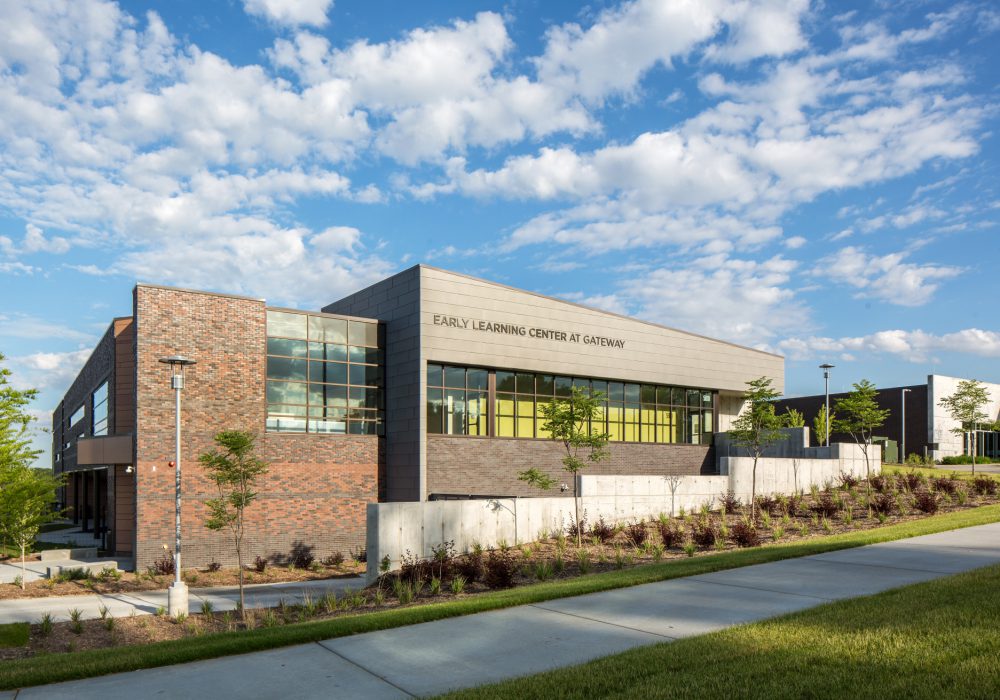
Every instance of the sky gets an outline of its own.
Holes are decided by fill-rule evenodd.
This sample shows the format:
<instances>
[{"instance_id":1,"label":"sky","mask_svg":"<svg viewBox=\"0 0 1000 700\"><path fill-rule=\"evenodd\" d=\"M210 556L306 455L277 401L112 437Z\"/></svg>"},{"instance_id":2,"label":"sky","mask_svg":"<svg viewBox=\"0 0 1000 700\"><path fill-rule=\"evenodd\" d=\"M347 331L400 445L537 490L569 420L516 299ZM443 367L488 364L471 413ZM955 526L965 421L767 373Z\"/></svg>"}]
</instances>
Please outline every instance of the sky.
<instances>
[{"instance_id":1,"label":"sky","mask_svg":"<svg viewBox=\"0 0 1000 700\"><path fill-rule=\"evenodd\" d=\"M1000 383L998 102L1000 10L994 2L849 2L690 0L579 3L532 0L403 3L342 0L150 0L131 2L35 0L0 4L0 346L16 385L41 390L33 409L42 426L113 317L131 314L131 289L138 281L265 297L271 304L313 309L420 262L783 354L788 396L822 392L822 362L833 362L831 392L866 377L882 387L918 383L934 372Z\"/></svg>"}]
</instances>

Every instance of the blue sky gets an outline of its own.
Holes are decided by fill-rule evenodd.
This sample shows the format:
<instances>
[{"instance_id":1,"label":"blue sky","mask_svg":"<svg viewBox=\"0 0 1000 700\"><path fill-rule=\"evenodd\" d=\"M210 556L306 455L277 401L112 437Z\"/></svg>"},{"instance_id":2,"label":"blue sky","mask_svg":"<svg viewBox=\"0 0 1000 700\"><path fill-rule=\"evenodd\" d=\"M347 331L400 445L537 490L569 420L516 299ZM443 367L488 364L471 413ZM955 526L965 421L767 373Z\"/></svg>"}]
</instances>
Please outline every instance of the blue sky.
<instances>
[{"instance_id":1,"label":"blue sky","mask_svg":"<svg viewBox=\"0 0 1000 700\"><path fill-rule=\"evenodd\" d=\"M130 314L131 287L141 281L256 295L275 303L313 309L393 272L421 261L784 354L788 395L821 391L821 362L835 363L832 390L866 377L883 386L921 382L931 372L1000 382L997 318L1000 196L996 146L1000 13L993 2L626 2L388 3L317 0L107 1L0 3L0 347L19 384L42 389L35 409L44 422L113 316Z\"/></svg>"}]
</instances>

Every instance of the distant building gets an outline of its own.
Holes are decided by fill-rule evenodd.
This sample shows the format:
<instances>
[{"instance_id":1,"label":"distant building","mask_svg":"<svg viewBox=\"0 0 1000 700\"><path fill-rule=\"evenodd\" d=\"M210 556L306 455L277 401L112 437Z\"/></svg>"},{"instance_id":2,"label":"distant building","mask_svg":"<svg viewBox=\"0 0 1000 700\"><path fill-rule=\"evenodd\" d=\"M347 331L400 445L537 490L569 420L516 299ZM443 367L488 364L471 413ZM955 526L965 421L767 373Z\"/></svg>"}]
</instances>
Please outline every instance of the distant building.
<instances>
[{"instance_id":1,"label":"distant building","mask_svg":"<svg viewBox=\"0 0 1000 700\"><path fill-rule=\"evenodd\" d=\"M957 425L946 409L940 406L940 401L954 393L961 379L942 375L928 375L927 383L878 389L877 401L882 408L890 410L890 415L884 426L876 431L876 435L896 442L902 451L904 428L906 454L915 454L937 460L946 457L970 453L968 437L952 432ZM814 417L824 410L825 395L821 394L811 396L787 398L777 402L777 412L782 413L789 407L803 413L807 426L812 427ZM977 454L1000 459L1000 433L990 430L978 430L977 435ZM992 423L1000 419L1000 384L984 383L990 396L990 401L984 410ZM834 432L831 436L832 442L849 441L850 436ZM830 403L832 412L837 399L846 397L847 393L830 394ZM903 426L903 395L904 389L906 421ZM907 457L901 454L900 461Z\"/></svg>"},{"instance_id":2,"label":"distant building","mask_svg":"<svg viewBox=\"0 0 1000 700\"><path fill-rule=\"evenodd\" d=\"M779 356L419 264L315 312L268 307L265 300L140 284L134 289L133 316L115 319L53 415L54 471L69 475L63 499L76 521L118 555L132 555L143 569L173 544L174 476L174 404L168 369L159 358L184 354L198 363L187 371L183 399L183 517L185 562L192 566L233 561L225 538L204 528L204 500L215 495L196 460L220 429L242 429L257 434L259 455L272 465L249 517L248 554L274 557L306 545L318 556L364 547L367 504L379 501L421 501L459 496L539 495L537 490L517 479L517 472L536 466L561 482L570 478L560 466L564 448L546 437L540 407L578 387L606 395L601 415L591 428L611 434L610 458L587 471L594 474L652 475L718 473L712 435L727 428L740 409L746 380L767 374L783 389L784 360Z\"/></svg>"}]
</instances>

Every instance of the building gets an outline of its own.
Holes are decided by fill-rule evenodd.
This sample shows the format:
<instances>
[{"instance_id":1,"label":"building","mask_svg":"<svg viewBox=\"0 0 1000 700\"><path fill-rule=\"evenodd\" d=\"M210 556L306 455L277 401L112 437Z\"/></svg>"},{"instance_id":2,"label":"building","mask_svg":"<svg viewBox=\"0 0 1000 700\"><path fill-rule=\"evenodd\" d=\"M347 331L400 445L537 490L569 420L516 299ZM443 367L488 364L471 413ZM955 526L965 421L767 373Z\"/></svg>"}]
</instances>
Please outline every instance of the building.
<instances>
[{"instance_id":1,"label":"building","mask_svg":"<svg viewBox=\"0 0 1000 700\"><path fill-rule=\"evenodd\" d=\"M876 434L898 444L901 462L907 457L902 454L904 433L906 455L914 454L934 460L970 453L969 437L954 432L957 424L939 402L955 393L961 379L942 375L928 375L926 384L920 384L878 389L877 401L880 407L891 412L884 426ZM802 412L809 427L817 414L824 410L825 395L817 395L784 399L776 403L779 413L791 408ZM977 454L982 457L1000 458L1000 433L990 430L991 426L985 425L977 433ZM992 424L1000 419L1000 384L984 383L991 400L984 410ZM831 442L850 441L850 436L833 432ZM831 412L837 399L846 397L847 393L830 394Z\"/></svg>"},{"instance_id":2,"label":"building","mask_svg":"<svg viewBox=\"0 0 1000 700\"><path fill-rule=\"evenodd\" d=\"M63 498L77 521L118 555L132 555L143 569L172 544L174 408L169 369L157 360L180 353L198 361L187 373L183 396L184 538L186 563L231 562L226 538L203 527L205 500L214 494L196 462L220 429L243 429L257 434L259 453L271 466L252 512L247 545L251 555L278 557L305 546L319 556L363 546L366 503L493 495L539 495L516 474L534 466L565 482L561 447L544 435L541 406L579 386L607 395L599 427L611 435L610 457L588 474L713 474L717 469L712 434L727 428L741 406L746 381L766 374L783 388L783 357L423 265L418 265L314 312L267 307L265 300L140 284L135 287L132 317L115 319L53 415L54 467L69 477Z\"/></svg>"}]
</instances>

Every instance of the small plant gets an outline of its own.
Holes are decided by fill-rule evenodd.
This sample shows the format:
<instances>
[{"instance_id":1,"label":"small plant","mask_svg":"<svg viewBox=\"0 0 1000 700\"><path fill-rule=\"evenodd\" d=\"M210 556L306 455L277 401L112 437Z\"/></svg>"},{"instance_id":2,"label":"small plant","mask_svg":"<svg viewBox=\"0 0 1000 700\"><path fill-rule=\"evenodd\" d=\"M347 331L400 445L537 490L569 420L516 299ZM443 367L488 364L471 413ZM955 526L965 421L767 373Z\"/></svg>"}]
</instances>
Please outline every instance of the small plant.
<instances>
[{"instance_id":1,"label":"small plant","mask_svg":"<svg viewBox=\"0 0 1000 700\"><path fill-rule=\"evenodd\" d=\"M188 615L184 613L179 613L175 616L174 620L176 624L182 624L188 619Z\"/></svg>"},{"instance_id":2,"label":"small plant","mask_svg":"<svg viewBox=\"0 0 1000 700\"><path fill-rule=\"evenodd\" d=\"M79 609L73 609L69 611L71 623L71 631L75 634L79 635L83 632L82 615L82 611Z\"/></svg>"},{"instance_id":3,"label":"small plant","mask_svg":"<svg viewBox=\"0 0 1000 700\"><path fill-rule=\"evenodd\" d=\"M379 569L381 573L386 573L390 570L391 566L391 561L390 557L387 553L381 560L379 565ZM334 564L328 564L329 566Z\"/></svg>"},{"instance_id":4,"label":"small plant","mask_svg":"<svg viewBox=\"0 0 1000 700\"><path fill-rule=\"evenodd\" d=\"M665 522L660 520L657 525L664 547L669 548L682 546L685 539L685 534L683 529L674 522L669 520Z\"/></svg>"},{"instance_id":5,"label":"small plant","mask_svg":"<svg viewBox=\"0 0 1000 700\"><path fill-rule=\"evenodd\" d=\"M998 483L995 479L985 476L980 475L971 480L971 487L976 494L981 495L995 496L998 491Z\"/></svg>"},{"instance_id":6,"label":"small plant","mask_svg":"<svg viewBox=\"0 0 1000 700\"><path fill-rule=\"evenodd\" d=\"M835 498L828 492L823 492L815 501L812 506L814 512L826 518L831 517L841 510L843 504L839 500Z\"/></svg>"},{"instance_id":7,"label":"small plant","mask_svg":"<svg viewBox=\"0 0 1000 700\"><path fill-rule=\"evenodd\" d=\"M207 567L207 571L211 573L215 573L220 571L222 567L221 563L216 561L212 561Z\"/></svg>"},{"instance_id":8,"label":"small plant","mask_svg":"<svg viewBox=\"0 0 1000 700\"><path fill-rule=\"evenodd\" d=\"M825 515L822 519L821 524L824 531L828 534L832 532L832 526L828 518Z\"/></svg>"},{"instance_id":9,"label":"small plant","mask_svg":"<svg viewBox=\"0 0 1000 700\"><path fill-rule=\"evenodd\" d=\"M122 578L122 572L113 567L106 567L101 569L97 577L106 582L111 581L119 582Z\"/></svg>"},{"instance_id":10,"label":"small plant","mask_svg":"<svg viewBox=\"0 0 1000 700\"><path fill-rule=\"evenodd\" d=\"M227 631L232 631L234 624L234 617L232 611L225 611L222 616L222 621Z\"/></svg>"},{"instance_id":11,"label":"small plant","mask_svg":"<svg viewBox=\"0 0 1000 700\"><path fill-rule=\"evenodd\" d=\"M506 553L510 547L506 539L501 538L497 543L497 547L501 553Z\"/></svg>"},{"instance_id":12,"label":"small plant","mask_svg":"<svg viewBox=\"0 0 1000 700\"><path fill-rule=\"evenodd\" d=\"M692 542L687 542L683 548L684 552L686 553L688 557L693 557L696 551L696 545Z\"/></svg>"},{"instance_id":13,"label":"small plant","mask_svg":"<svg viewBox=\"0 0 1000 700\"><path fill-rule=\"evenodd\" d=\"M742 512L743 505L740 499L738 498L733 490L729 490L725 493L720 495L719 498L720 506L724 513L738 514ZM683 517L683 507L681 510L681 517Z\"/></svg>"},{"instance_id":14,"label":"small plant","mask_svg":"<svg viewBox=\"0 0 1000 700\"><path fill-rule=\"evenodd\" d=\"M775 497L771 495L762 495L757 497L757 507L761 514L773 515L781 512L781 502Z\"/></svg>"},{"instance_id":15,"label":"small plant","mask_svg":"<svg viewBox=\"0 0 1000 700\"><path fill-rule=\"evenodd\" d=\"M760 536L758 530L749 519L742 518L732 525L730 538L738 547L753 547L760 545Z\"/></svg>"},{"instance_id":16,"label":"small plant","mask_svg":"<svg viewBox=\"0 0 1000 700\"><path fill-rule=\"evenodd\" d=\"M429 591L431 595L438 595L441 590L441 579L436 577L432 577L430 583Z\"/></svg>"},{"instance_id":17,"label":"small plant","mask_svg":"<svg viewBox=\"0 0 1000 700\"><path fill-rule=\"evenodd\" d=\"M615 567L619 570L631 565L634 560L633 556L622 548L616 546L614 550L614 561Z\"/></svg>"},{"instance_id":18,"label":"small plant","mask_svg":"<svg viewBox=\"0 0 1000 700\"><path fill-rule=\"evenodd\" d=\"M784 535L785 531L783 527L778 526L773 529L771 534L772 540L776 542L780 540Z\"/></svg>"},{"instance_id":19,"label":"small plant","mask_svg":"<svg viewBox=\"0 0 1000 700\"><path fill-rule=\"evenodd\" d=\"M772 525L772 521L770 513L762 508L761 511L761 522L764 527L771 530Z\"/></svg>"},{"instance_id":20,"label":"small plant","mask_svg":"<svg viewBox=\"0 0 1000 700\"><path fill-rule=\"evenodd\" d=\"M456 595L463 593L466 584L466 580L463 576L459 575L452 579L450 587L452 593Z\"/></svg>"},{"instance_id":21,"label":"small plant","mask_svg":"<svg viewBox=\"0 0 1000 700\"><path fill-rule=\"evenodd\" d=\"M400 578L393 578L393 593L401 605L405 605L412 602L415 596L413 584Z\"/></svg>"},{"instance_id":22,"label":"small plant","mask_svg":"<svg viewBox=\"0 0 1000 700\"><path fill-rule=\"evenodd\" d=\"M14 577L13 585L19 588L23 588L23 576L19 574Z\"/></svg>"},{"instance_id":23,"label":"small plant","mask_svg":"<svg viewBox=\"0 0 1000 700\"><path fill-rule=\"evenodd\" d=\"M953 477L942 476L940 477L932 478L930 481L934 489L940 493L949 495L953 495L957 492L959 484L957 479Z\"/></svg>"},{"instance_id":24,"label":"small plant","mask_svg":"<svg viewBox=\"0 0 1000 700\"><path fill-rule=\"evenodd\" d=\"M577 553L577 566L580 573L582 575L589 573L591 566L591 560L590 553L584 549L580 549Z\"/></svg>"},{"instance_id":25,"label":"small plant","mask_svg":"<svg viewBox=\"0 0 1000 700\"><path fill-rule=\"evenodd\" d=\"M844 523L849 526L853 523L853 511L851 508L847 508L843 513L842 518Z\"/></svg>"},{"instance_id":26,"label":"small plant","mask_svg":"<svg viewBox=\"0 0 1000 700\"><path fill-rule=\"evenodd\" d=\"M486 558L483 582L492 589L510 588L513 584L517 569L515 558L509 550L491 550Z\"/></svg>"},{"instance_id":27,"label":"small plant","mask_svg":"<svg viewBox=\"0 0 1000 700\"><path fill-rule=\"evenodd\" d=\"M840 472L839 479L841 488L846 489L852 489L856 487L860 484L860 478L853 474L846 472Z\"/></svg>"},{"instance_id":28,"label":"small plant","mask_svg":"<svg viewBox=\"0 0 1000 700\"><path fill-rule=\"evenodd\" d=\"M272 628L278 625L279 621L279 618L275 611L271 608L267 608L262 612L260 620L261 624L264 628Z\"/></svg>"},{"instance_id":29,"label":"small plant","mask_svg":"<svg viewBox=\"0 0 1000 700\"><path fill-rule=\"evenodd\" d=\"M89 579L91 575L87 569L81 568L77 568L65 569L58 574L57 579L60 582L85 581Z\"/></svg>"},{"instance_id":30,"label":"small plant","mask_svg":"<svg viewBox=\"0 0 1000 700\"><path fill-rule=\"evenodd\" d=\"M162 606L158 606L154 612L154 616L159 617L165 616L167 611L166 607Z\"/></svg>"},{"instance_id":31,"label":"small plant","mask_svg":"<svg viewBox=\"0 0 1000 700\"><path fill-rule=\"evenodd\" d=\"M641 520L640 521L626 525L625 530L626 536L636 548L641 548L646 543L649 534L645 522Z\"/></svg>"},{"instance_id":32,"label":"small plant","mask_svg":"<svg viewBox=\"0 0 1000 700\"><path fill-rule=\"evenodd\" d=\"M914 493L913 500L913 507L922 512L928 514L933 514L938 511L940 504L939 496L931 491L925 490L921 490Z\"/></svg>"},{"instance_id":33,"label":"small plant","mask_svg":"<svg viewBox=\"0 0 1000 700\"><path fill-rule=\"evenodd\" d=\"M691 538L696 545L706 549L713 546L720 537L720 533L714 523L705 516L692 525Z\"/></svg>"},{"instance_id":34,"label":"small plant","mask_svg":"<svg viewBox=\"0 0 1000 700\"><path fill-rule=\"evenodd\" d=\"M556 576L560 574L565 570L565 562L563 558L562 554L558 554L553 560L552 565L553 572Z\"/></svg>"},{"instance_id":35,"label":"small plant","mask_svg":"<svg viewBox=\"0 0 1000 700\"><path fill-rule=\"evenodd\" d=\"M896 508L896 495L889 492L876 492L869 501L869 507L876 515L890 515Z\"/></svg>"},{"instance_id":36,"label":"small plant","mask_svg":"<svg viewBox=\"0 0 1000 700\"><path fill-rule=\"evenodd\" d=\"M254 570L258 573L264 573L267 568L268 564L268 560L263 557L258 555L255 558L253 565Z\"/></svg>"},{"instance_id":37,"label":"small plant","mask_svg":"<svg viewBox=\"0 0 1000 700\"><path fill-rule=\"evenodd\" d=\"M47 637L53 632L53 619L51 613L44 613L41 618L38 624L39 628L39 632L42 637Z\"/></svg>"},{"instance_id":38,"label":"small plant","mask_svg":"<svg viewBox=\"0 0 1000 700\"><path fill-rule=\"evenodd\" d=\"M877 512L876 515L877 519L880 524L885 524L888 518L887 514L883 512Z\"/></svg>"},{"instance_id":39,"label":"small plant","mask_svg":"<svg viewBox=\"0 0 1000 700\"><path fill-rule=\"evenodd\" d=\"M327 590L320 598L318 602L320 607L327 613L332 613L336 611L338 606L336 591L332 588Z\"/></svg>"},{"instance_id":40,"label":"small plant","mask_svg":"<svg viewBox=\"0 0 1000 700\"><path fill-rule=\"evenodd\" d=\"M954 496L955 501L958 505L963 506L967 503L968 499L968 491L963 488L959 488L956 492Z\"/></svg>"},{"instance_id":41,"label":"small plant","mask_svg":"<svg viewBox=\"0 0 1000 700\"><path fill-rule=\"evenodd\" d=\"M615 528L607 523L602 516L593 524L590 530L590 534L600 540L601 543L606 543L612 540L615 534Z\"/></svg>"},{"instance_id":42,"label":"small plant","mask_svg":"<svg viewBox=\"0 0 1000 700\"><path fill-rule=\"evenodd\" d=\"M483 560L482 550L476 551L475 546L472 552L464 557L457 560L455 564L456 573L465 579L466 583L472 583L482 579L485 571Z\"/></svg>"},{"instance_id":43,"label":"small plant","mask_svg":"<svg viewBox=\"0 0 1000 700\"><path fill-rule=\"evenodd\" d=\"M203 600L201 604L201 614L207 617L213 615L214 609L213 604L208 600Z\"/></svg>"},{"instance_id":44,"label":"small plant","mask_svg":"<svg viewBox=\"0 0 1000 700\"><path fill-rule=\"evenodd\" d=\"M808 524L802 524L799 529L799 533L801 537L807 537L810 531Z\"/></svg>"},{"instance_id":45,"label":"small plant","mask_svg":"<svg viewBox=\"0 0 1000 700\"><path fill-rule=\"evenodd\" d=\"M103 619L104 628L109 632L113 632L116 624L116 619L110 615Z\"/></svg>"},{"instance_id":46,"label":"small plant","mask_svg":"<svg viewBox=\"0 0 1000 700\"><path fill-rule=\"evenodd\" d=\"M322 564L329 567L337 567L342 565L345 560L344 554L340 551L336 551L331 554L322 560ZM384 559L388 560L388 554Z\"/></svg>"},{"instance_id":47,"label":"small plant","mask_svg":"<svg viewBox=\"0 0 1000 700\"><path fill-rule=\"evenodd\" d=\"M380 607L384 604L386 595L385 591L381 588L377 588L373 596L373 603L375 607Z\"/></svg>"},{"instance_id":48,"label":"small plant","mask_svg":"<svg viewBox=\"0 0 1000 700\"><path fill-rule=\"evenodd\" d=\"M149 569L151 575L167 576L175 574L175 565L173 557L169 551L165 551L161 557L155 560L153 564Z\"/></svg>"},{"instance_id":49,"label":"small plant","mask_svg":"<svg viewBox=\"0 0 1000 700\"><path fill-rule=\"evenodd\" d=\"M540 561L533 564L531 568L531 573L538 581L543 582L551 578L553 574L553 568L548 562Z\"/></svg>"}]
</instances>

